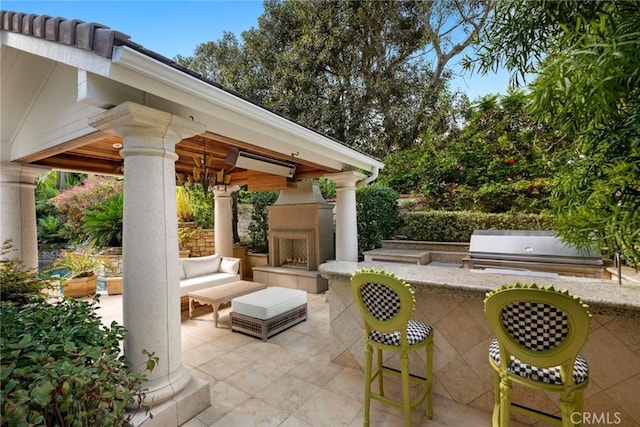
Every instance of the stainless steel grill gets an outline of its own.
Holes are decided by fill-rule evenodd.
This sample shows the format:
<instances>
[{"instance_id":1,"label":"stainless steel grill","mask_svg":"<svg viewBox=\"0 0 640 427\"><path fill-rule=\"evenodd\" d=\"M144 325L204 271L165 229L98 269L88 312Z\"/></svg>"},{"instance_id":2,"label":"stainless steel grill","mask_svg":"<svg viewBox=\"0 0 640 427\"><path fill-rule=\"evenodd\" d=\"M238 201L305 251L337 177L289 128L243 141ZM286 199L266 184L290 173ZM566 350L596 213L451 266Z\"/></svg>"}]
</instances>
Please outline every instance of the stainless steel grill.
<instances>
[{"instance_id":1,"label":"stainless steel grill","mask_svg":"<svg viewBox=\"0 0 640 427\"><path fill-rule=\"evenodd\" d=\"M552 231L493 230L475 230L471 236L468 263L469 269L483 269L495 272L510 270L514 272L544 272L570 276L606 278L606 271L599 248L595 246L584 250L580 250L564 242Z\"/></svg>"}]
</instances>

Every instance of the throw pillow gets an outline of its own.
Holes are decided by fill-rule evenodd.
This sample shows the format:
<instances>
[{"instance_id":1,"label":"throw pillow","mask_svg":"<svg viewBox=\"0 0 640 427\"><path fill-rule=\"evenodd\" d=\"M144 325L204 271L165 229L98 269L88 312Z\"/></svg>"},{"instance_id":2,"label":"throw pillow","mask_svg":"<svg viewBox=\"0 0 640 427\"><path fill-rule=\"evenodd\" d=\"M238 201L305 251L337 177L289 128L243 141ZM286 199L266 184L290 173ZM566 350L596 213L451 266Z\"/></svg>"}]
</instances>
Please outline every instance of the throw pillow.
<instances>
[{"instance_id":1,"label":"throw pillow","mask_svg":"<svg viewBox=\"0 0 640 427\"><path fill-rule=\"evenodd\" d=\"M233 260L229 259L225 259L223 258L220 265L220 272L228 273L233 274L238 274L240 260L239 259Z\"/></svg>"}]
</instances>

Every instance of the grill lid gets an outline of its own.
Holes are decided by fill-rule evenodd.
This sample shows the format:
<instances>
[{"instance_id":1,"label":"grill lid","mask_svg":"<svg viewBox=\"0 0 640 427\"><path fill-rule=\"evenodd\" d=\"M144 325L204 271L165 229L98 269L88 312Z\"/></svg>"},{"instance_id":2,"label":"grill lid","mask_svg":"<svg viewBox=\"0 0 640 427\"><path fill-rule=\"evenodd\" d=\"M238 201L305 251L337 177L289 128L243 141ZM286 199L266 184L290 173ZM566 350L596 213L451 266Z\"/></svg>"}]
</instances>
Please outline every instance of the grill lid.
<instances>
[{"instance_id":1,"label":"grill lid","mask_svg":"<svg viewBox=\"0 0 640 427\"><path fill-rule=\"evenodd\" d=\"M469 253L471 259L535 260L539 262L561 262L570 259L602 263L601 253L595 242L592 247L581 250L563 241L552 231L506 230L475 230L471 236Z\"/></svg>"}]
</instances>

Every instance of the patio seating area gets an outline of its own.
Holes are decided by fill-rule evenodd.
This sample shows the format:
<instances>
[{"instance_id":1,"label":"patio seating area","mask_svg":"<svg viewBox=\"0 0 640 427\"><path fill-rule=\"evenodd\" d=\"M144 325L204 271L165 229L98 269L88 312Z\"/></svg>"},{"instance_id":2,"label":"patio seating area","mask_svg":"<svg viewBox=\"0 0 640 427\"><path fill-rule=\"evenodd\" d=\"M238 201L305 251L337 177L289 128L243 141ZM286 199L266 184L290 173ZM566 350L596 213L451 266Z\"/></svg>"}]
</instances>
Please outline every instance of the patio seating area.
<instances>
[{"instance_id":1,"label":"patio seating area","mask_svg":"<svg viewBox=\"0 0 640 427\"><path fill-rule=\"evenodd\" d=\"M220 309L219 328L215 328L210 306L197 307L191 320L187 312L182 312L182 363L191 370L192 376L208 381L211 388L211 406L183 425L190 427L217 426L331 426L361 426L363 421L363 371L347 368L330 362L329 346L330 342L329 305L324 294L307 294L308 319L270 338L267 342L230 330L229 308ZM424 404L412 412L412 425L431 426L486 426L491 424L491 414L434 395L433 420L426 420ZM371 426L397 426L403 424L401 409L373 401L371 409ZM106 325L114 320L122 324L122 295L102 295L99 313ZM385 385L385 391L392 395L401 392L399 381ZM512 426L523 425L513 421Z\"/></svg>"}]
</instances>

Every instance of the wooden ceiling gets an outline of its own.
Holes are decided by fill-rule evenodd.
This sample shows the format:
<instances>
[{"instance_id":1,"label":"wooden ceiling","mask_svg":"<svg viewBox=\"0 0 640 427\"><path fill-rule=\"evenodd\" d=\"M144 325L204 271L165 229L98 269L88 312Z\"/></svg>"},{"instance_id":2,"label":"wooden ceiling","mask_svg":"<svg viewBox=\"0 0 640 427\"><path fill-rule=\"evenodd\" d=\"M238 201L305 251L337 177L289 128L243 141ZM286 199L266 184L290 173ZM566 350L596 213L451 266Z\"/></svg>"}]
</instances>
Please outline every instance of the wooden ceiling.
<instances>
[{"instance_id":1,"label":"wooden ceiling","mask_svg":"<svg viewBox=\"0 0 640 427\"><path fill-rule=\"evenodd\" d=\"M176 173L191 175L196 162L201 162L206 151L208 165L214 171L223 170L232 177L231 185L248 185L251 190L266 190L286 188L288 182L306 178L313 178L340 171L306 161L302 161L294 155L284 155L267 149L212 133L207 133L184 139L176 145L176 153L179 157L175 165ZM119 153L124 143L120 136L97 132L58 146L53 149L38 153L21 160L28 163L37 164L62 170L110 175L123 175L123 158ZM270 158L296 164L296 170L293 179L234 167L226 162L227 152L231 147Z\"/></svg>"}]
</instances>

